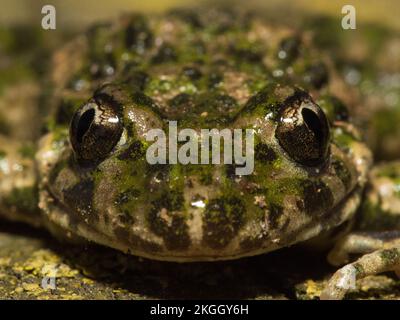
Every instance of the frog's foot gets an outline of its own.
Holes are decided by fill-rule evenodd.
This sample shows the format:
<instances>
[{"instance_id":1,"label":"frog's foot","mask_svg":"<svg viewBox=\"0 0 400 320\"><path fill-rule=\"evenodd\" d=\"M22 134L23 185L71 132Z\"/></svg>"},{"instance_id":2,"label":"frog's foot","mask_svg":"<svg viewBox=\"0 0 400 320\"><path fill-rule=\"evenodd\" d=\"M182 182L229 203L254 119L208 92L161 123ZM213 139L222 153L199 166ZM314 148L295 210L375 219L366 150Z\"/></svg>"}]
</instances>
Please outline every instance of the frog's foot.
<instances>
[{"instance_id":1,"label":"frog's foot","mask_svg":"<svg viewBox=\"0 0 400 320\"><path fill-rule=\"evenodd\" d=\"M348 291L355 289L356 280L364 278L371 275L375 275L383 272L394 271L400 276L400 231L394 231L392 232L368 233L356 233L348 235L341 241L336 246L329 255L328 258L331 263L336 265L348 262L349 256L351 254L367 253L356 261L346 265L337 271L330 279L327 286L321 294L321 299L342 299Z\"/></svg>"}]
</instances>

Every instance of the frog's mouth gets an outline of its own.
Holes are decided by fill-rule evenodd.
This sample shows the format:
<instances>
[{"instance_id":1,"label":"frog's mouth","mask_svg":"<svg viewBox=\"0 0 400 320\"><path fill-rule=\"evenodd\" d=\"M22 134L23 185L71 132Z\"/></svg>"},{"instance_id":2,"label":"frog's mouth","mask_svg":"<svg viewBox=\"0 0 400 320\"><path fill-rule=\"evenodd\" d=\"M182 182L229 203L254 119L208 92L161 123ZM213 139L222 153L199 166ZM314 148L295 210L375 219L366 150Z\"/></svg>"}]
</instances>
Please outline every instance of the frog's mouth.
<instances>
[{"instance_id":1,"label":"frog's mouth","mask_svg":"<svg viewBox=\"0 0 400 320\"><path fill-rule=\"evenodd\" d=\"M243 250L214 252L214 253L199 254L198 248L194 248L183 252L170 251L166 251L154 253L136 248L132 248L132 245L126 242L118 241L114 238L98 230L94 227L87 223L73 219L74 213L57 199L49 190L42 193L41 202L46 200L47 206L50 210L48 216L49 222L58 228L69 231L63 234L73 233L68 236L75 241L78 239L82 242L92 242L119 250L126 253L150 259L163 261L184 262L231 260L263 254L311 239L324 233L330 231L344 222L351 220L360 203L363 187L358 184L350 193L349 195L324 215L324 221L318 220L311 221L307 224L300 227L287 238L282 238L280 242L267 242L262 246L253 250ZM55 229L50 227L50 231Z\"/></svg>"}]
</instances>

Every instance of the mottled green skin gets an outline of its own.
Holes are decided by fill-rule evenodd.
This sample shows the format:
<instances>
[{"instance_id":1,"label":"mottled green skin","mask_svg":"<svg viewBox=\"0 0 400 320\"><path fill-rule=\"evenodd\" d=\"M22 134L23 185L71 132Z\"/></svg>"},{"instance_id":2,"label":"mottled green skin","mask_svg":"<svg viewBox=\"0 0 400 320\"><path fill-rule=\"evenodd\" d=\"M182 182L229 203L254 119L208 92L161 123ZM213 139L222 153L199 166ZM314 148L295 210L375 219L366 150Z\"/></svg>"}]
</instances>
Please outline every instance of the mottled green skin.
<instances>
[{"instance_id":1,"label":"mottled green skin","mask_svg":"<svg viewBox=\"0 0 400 320\"><path fill-rule=\"evenodd\" d=\"M329 60L314 49L310 37L282 27L272 27L256 17L231 13L209 11L201 14L176 12L159 17L127 16L114 24L96 27L55 54L51 77L53 93L48 99L49 117L35 157L37 183L24 193L18 189L8 194L3 204L3 212L12 207L18 208L22 194L31 194L33 207L38 189L40 214L33 218L59 236L92 241L137 255L160 260L185 261L231 259L268 252L321 235L352 219L358 207L372 157L353 124L344 103L335 97L343 84L331 67ZM250 176L236 176L232 165L149 165L144 156L149 145L144 134L152 128L168 128L168 120L177 120L180 128L253 128L255 132L255 171ZM313 166L305 166L293 160L276 139L276 130L280 119L280 111L290 102L318 104L325 112L330 126L328 155L323 163ZM74 112L89 100L99 96L107 97L116 107L123 125L122 138L105 158L82 165L70 146L69 127ZM192 204L202 200L204 208Z\"/></svg>"},{"instance_id":2,"label":"mottled green skin","mask_svg":"<svg viewBox=\"0 0 400 320\"><path fill-rule=\"evenodd\" d=\"M266 252L311 238L333 228L352 217L357 206L371 156L359 137L357 131L343 114L328 86L329 68L306 38L283 28L272 28L255 17L232 16L229 11L199 15L179 12L160 17L127 17L112 25L93 28L85 38L71 47L80 58L78 65L70 63L68 49L58 53L59 59L54 71L55 93L51 102L54 116L47 123L49 133L42 138L36 158L39 164L40 188L40 207L49 227L67 235L78 236L134 254L157 259L183 261L229 259ZM234 176L234 167L227 165L149 165L144 155L149 144L143 134L152 128L167 128L167 120L177 120L180 128L255 128L255 172L248 176ZM279 145L275 133L279 119L279 110L291 99L313 101L297 87L310 91L327 113L331 128L329 156L321 166L304 166L294 161ZM74 111L94 95L102 93L113 99L118 106L124 127L121 140L105 159L83 167L76 159L69 142L69 124ZM69 72L60 79L56 76L61 63ZM204 209L191 204L200 200L205 204Z\"/></svg>"}]
</instances>

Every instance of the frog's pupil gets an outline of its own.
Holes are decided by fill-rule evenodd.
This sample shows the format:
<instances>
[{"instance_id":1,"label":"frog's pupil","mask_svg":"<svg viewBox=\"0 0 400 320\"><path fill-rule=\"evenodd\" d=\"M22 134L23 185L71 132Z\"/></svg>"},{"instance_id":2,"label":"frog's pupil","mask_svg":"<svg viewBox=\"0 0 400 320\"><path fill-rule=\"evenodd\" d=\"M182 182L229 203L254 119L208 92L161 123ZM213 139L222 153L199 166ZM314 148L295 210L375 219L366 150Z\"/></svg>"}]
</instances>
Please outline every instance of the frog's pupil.
<instances>
[{"instance_id":1,"label":"frog's pupil","mask_svg":"<svg viewBox=\"0 0 400 320\"><path fill-rule=\"evenodd\" d=\"M315 114L312 110L305 108L301 111L303 118L303 120L309 129L314 133L315 137L320 145L321 145L323 134L323 130L321 126L321 122L317 114Z\"/></svg>"},{"instance_id":2,"label":"frog's pupil","mask_svg":"<svg viewBox=\"0 0 400 320\"><path fill-rule=\"evenodd\" d=\"M80 143L82 143L83 137L90 127L94 119L95 114L95 110L93 109L89 109L83 113L80 119L78 124L77 137L77 141Z\"/></svg>"}]
</instances>

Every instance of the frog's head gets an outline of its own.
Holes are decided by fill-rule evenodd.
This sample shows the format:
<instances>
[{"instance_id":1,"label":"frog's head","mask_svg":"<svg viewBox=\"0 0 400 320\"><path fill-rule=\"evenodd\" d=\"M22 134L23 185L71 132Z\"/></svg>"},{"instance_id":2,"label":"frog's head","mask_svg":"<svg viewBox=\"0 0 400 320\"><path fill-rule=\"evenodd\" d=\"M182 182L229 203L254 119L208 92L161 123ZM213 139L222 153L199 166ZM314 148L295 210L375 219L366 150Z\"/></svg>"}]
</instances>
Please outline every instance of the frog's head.
<instances>
[{"instance_id":1,"label":"frog's head","mask_svg":"<svg viewBox=\"0 0 400 320\"><path fill-rule=\"evenodd\" d=\"M89 101L85 102L75 111L69 128L48 134L42 141L42 147L38 155L45 183L42 187L41 205L52 222L84 238L131 253L156 259L184 261L226 259L266 252L304 240L330 229L349 219L357 206L365 175L370 162L370 154L358 137L356 129L349 123L345 107L332 97L320 98L317 103L303 90L283 85L270 85L251 97L246 104L218 118L220 110L196 111L196 103L183 115L179 115L184 127L194 129L205 128L254 129L254 171L248 175L236 175L235 164L149 164L145 154L152 143L145 140L150 129L168 129L167 120L177 120L169 112L158 107L151 98L140 92L131 92L115 85L108 85L97 90Z\"/></svg>"}]
</instances>

